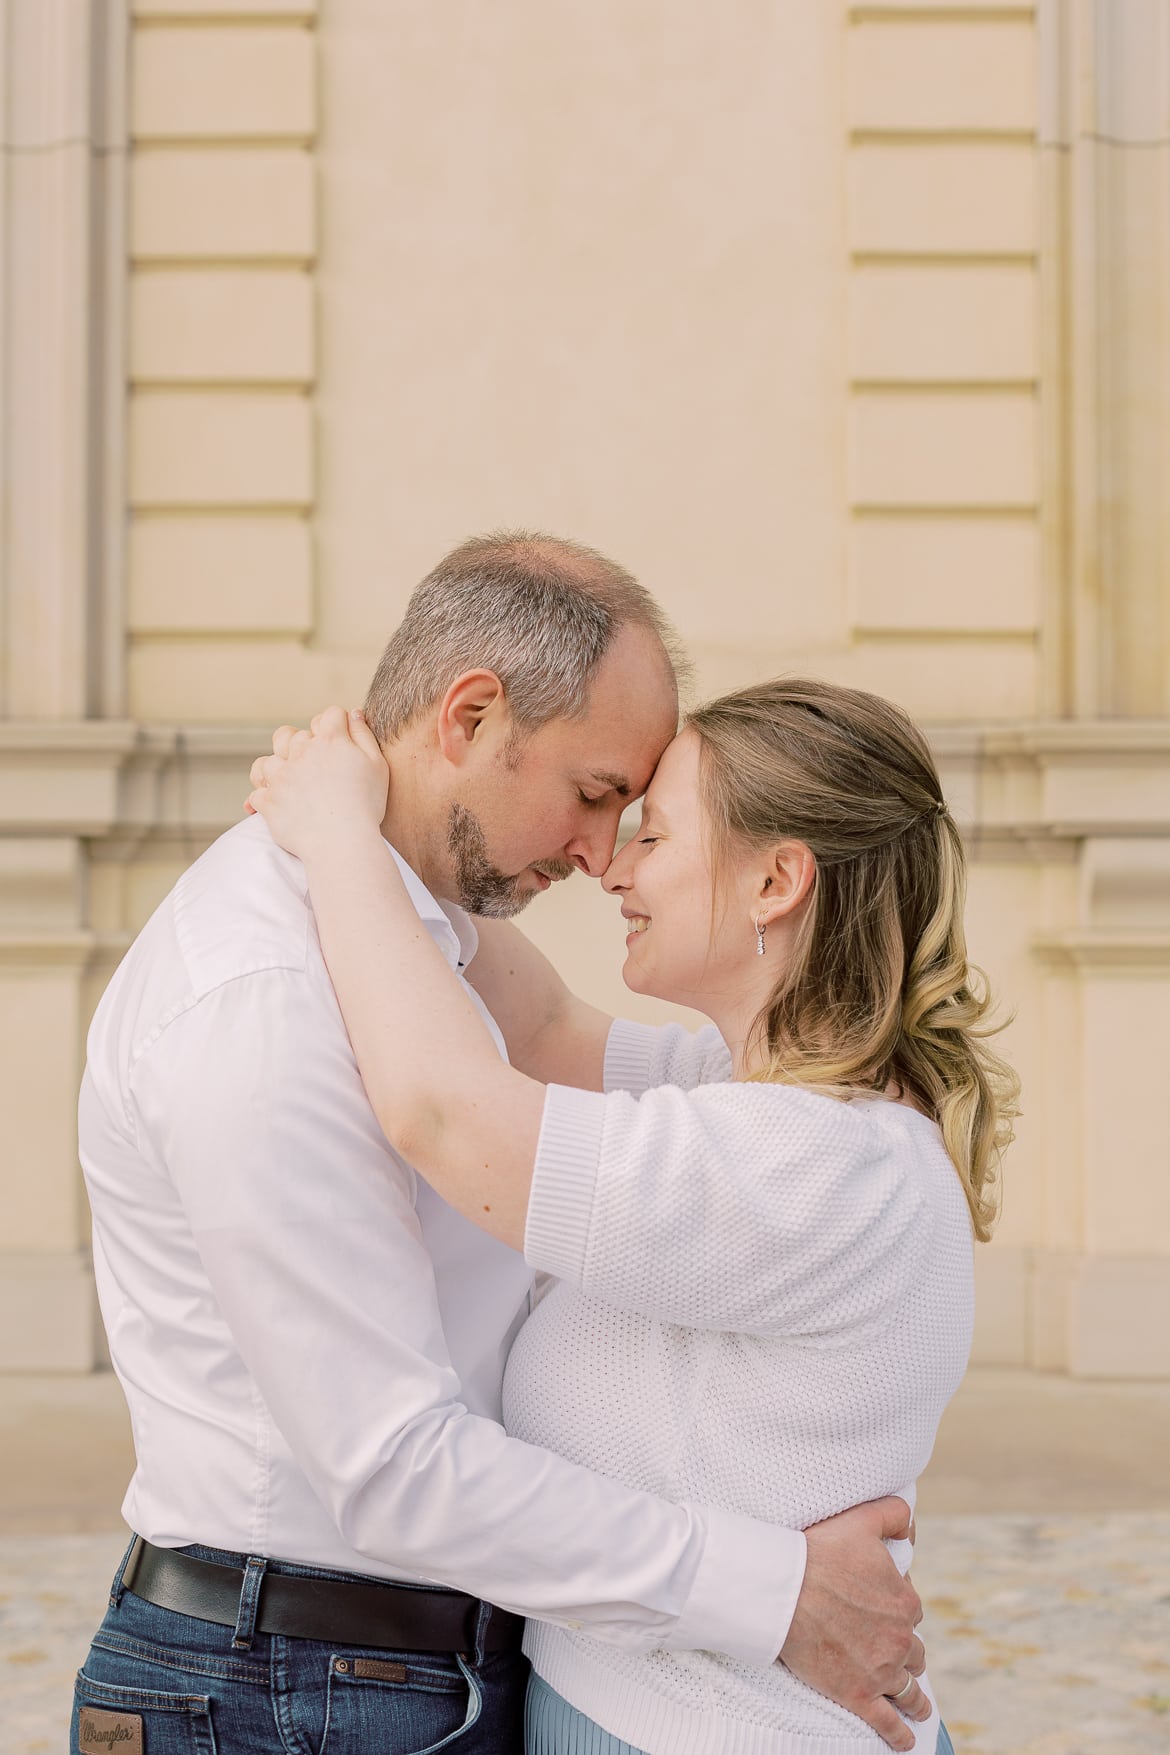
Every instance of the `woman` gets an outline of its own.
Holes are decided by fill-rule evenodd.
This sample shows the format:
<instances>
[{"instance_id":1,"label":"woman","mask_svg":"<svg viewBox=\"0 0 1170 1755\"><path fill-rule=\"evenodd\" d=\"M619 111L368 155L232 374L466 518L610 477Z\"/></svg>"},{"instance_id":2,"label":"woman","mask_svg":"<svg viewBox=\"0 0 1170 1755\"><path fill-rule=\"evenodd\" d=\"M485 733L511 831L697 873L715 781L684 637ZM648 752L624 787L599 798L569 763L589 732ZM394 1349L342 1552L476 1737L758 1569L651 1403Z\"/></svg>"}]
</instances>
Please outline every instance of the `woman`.
<instances>
[{"instance_id":1,"label":"woman","mask_svg":"<svg viewBox=\"0 0 1170 1755\"><path fill-rule=\"evenodd\" d=\"M628 1482L803 1528L867 1497L911 1493L967 1359L971 1317L971 1234L989 1236L996 1157L1009 1137L1016 1081L985 1045L987 1001L973 991L963 936L964 855L924 739L896 707L861 692L790 679L743 690L697 711L664 756L645 799L641 829L602 879L629 923L625 978L632 989L703 1010L715 1026L697 1034L612 1022L575 1003L514 930L492 923L474 967L519 1064L503 1064L472 1005L425 936L380 835L388 773L368 728L334 708L254 767L251 804L306 868L325 955L372 1105L390 1140L456 1207L558 1279L515 1342L504 1395L509 1431ZM531 1623L530 1755L639 1749L651 1755L857 1755L882 1743L875 1731L777 1666L762 1671L712 1653L615 1650L572 1628ZM909 1676L896 1702L917 1725L916 1749L950 1749L929 1698ZM409 984L429 1001L407 1024L378 998Z\"/></svg>"}]
</instances>

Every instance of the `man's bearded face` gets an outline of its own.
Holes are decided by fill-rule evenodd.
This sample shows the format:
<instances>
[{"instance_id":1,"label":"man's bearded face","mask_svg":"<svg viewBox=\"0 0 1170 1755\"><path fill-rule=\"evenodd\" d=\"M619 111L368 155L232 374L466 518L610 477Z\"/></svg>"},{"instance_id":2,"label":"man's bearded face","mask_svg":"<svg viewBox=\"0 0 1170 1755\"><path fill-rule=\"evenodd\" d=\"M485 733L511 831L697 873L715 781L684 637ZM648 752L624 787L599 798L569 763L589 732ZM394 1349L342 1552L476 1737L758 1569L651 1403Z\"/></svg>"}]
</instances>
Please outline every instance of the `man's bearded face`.
<instances>
[{"instance_id":1,"label":"man's bearded face","mask_svg":"<svg viewBox=\"0 0 1170 1755\"><path fill-rule=\"evenodd\" d=\"M509 919L522 911L540 890L532 884L531 871L536 870L556 882L572 876L575 866L563 860L550 858L511 876L493 864L488 856L486 839L480 819L467 807L457 803L451 806L448 824L448 847L456 892L460 905L471 914L492 919Z\"/></svg>"}]
</instances>

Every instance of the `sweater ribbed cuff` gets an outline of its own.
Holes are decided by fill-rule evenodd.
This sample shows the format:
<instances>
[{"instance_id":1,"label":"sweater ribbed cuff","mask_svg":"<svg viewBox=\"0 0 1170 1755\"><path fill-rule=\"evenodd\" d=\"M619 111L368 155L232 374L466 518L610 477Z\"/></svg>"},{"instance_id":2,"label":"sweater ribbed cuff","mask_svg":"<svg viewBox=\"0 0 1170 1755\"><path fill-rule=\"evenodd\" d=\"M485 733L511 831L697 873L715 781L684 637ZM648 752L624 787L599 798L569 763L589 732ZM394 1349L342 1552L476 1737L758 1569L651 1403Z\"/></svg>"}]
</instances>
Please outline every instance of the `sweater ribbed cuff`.
<instances>
[{"instance_id":1,"label":"sweater ribbed cuff","mask_svg":"<svg viewBox=\"0 0 1170 1755\"><path fill-rule=\"evenodd\" d=\"M696 1508L708 1527L703 1556L685 1606L664 1645L675 1650L701 1649L722 1652L745 1663L767 1667L775 1662L787 1637L803 1582L808 1548L803 1532L762 1523L753 1518L708 1505Z\"/></svg>"},{"instance_id":2,"label":"sweater ribbed cuff","mask_svg":"<svg viewBox=\"0 0 1170 1755\"><path fill-rule=\"evenodd\" d=\"M524 1247L525 1258L531 1266L579 1286L583 1279L605 1115L605 1098L601 1094L553 1085L547 1089L529 1200Z\"/></svg>"},{"instance_id":3,"label":"sweater ribbed cuff","mask_svg":"<svg viewBox=\"0 0 1170 1755\"><path fill-rule=\"evenodd\" d=\"M660 1034L654 1027L619 1018L614 1020L607 1038L604 1062L603 1087L606 1092L623 1091L639 1095L645 1092L649 1086L651 1059Z\"/></svg>"}]
</instances>

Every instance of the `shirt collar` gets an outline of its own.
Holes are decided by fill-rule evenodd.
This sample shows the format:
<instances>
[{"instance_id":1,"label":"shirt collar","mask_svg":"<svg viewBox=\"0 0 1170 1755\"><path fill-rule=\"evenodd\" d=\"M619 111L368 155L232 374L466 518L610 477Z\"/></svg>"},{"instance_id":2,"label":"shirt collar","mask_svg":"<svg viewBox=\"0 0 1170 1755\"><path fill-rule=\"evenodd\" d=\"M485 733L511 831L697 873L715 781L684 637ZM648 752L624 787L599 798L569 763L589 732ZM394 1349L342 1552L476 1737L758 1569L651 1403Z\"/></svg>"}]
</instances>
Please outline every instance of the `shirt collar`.
<instances>
[{"instance_id":1,"label":"shirt collar","mask_svg":"<svg viewBox=\"0 0 1170 1755\"><path fill-rule=\"evenodd\" d=\"M469 915L455 904L436 899L398 851L387 842L413 905L452 969L461 969L470 964L478 948L478 935Z\"/></svg>"}]
</instances>

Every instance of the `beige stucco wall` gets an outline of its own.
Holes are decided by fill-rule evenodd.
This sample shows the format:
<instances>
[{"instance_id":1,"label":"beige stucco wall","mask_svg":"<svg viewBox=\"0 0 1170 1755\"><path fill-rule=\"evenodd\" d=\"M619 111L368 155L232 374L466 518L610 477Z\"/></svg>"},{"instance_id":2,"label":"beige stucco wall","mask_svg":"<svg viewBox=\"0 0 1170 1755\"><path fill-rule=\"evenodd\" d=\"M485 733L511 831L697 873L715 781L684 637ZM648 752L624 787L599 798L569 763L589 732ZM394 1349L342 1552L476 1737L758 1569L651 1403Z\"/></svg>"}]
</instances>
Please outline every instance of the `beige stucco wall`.
<instances>
[{"instance_id":1,"label":"beige stucco wall","mask_svg":"<svg viewBox=\"0 0 1170 1755\"><path fill-rule=\"evenodd\" d=\"M676 0L566 8L295 0L139 0L128 12L62 0L0 0L8 62L28 73L5 127L0 451L13 491L0 533L0 1099L9 1122L0 1173L3 1361L20 1366L85 1366L97 1350L71 1116L85 1018L122 948L184 864L237 814L249 754L272 722L357 697L414 581L469 530L517 522L578 535L623 559L659 594L696 652L703 691L800 668L893 694L929 725L953 807L971 832L971 943L1015 1017L1008 1039L1027 1091L999 1238L981 1257L979 1357L1100 1375L1170 1375L1170 1209L1158 1087L1170 986L1170 650L1163 496L1170 402L1170 114L1156 76L1170 43L1170 0L1057 0L1011 5ZM593 998L658 1017L622 990L611 904L577 884L547 899L524 923Z\"/></svg>"}]
</instances>

